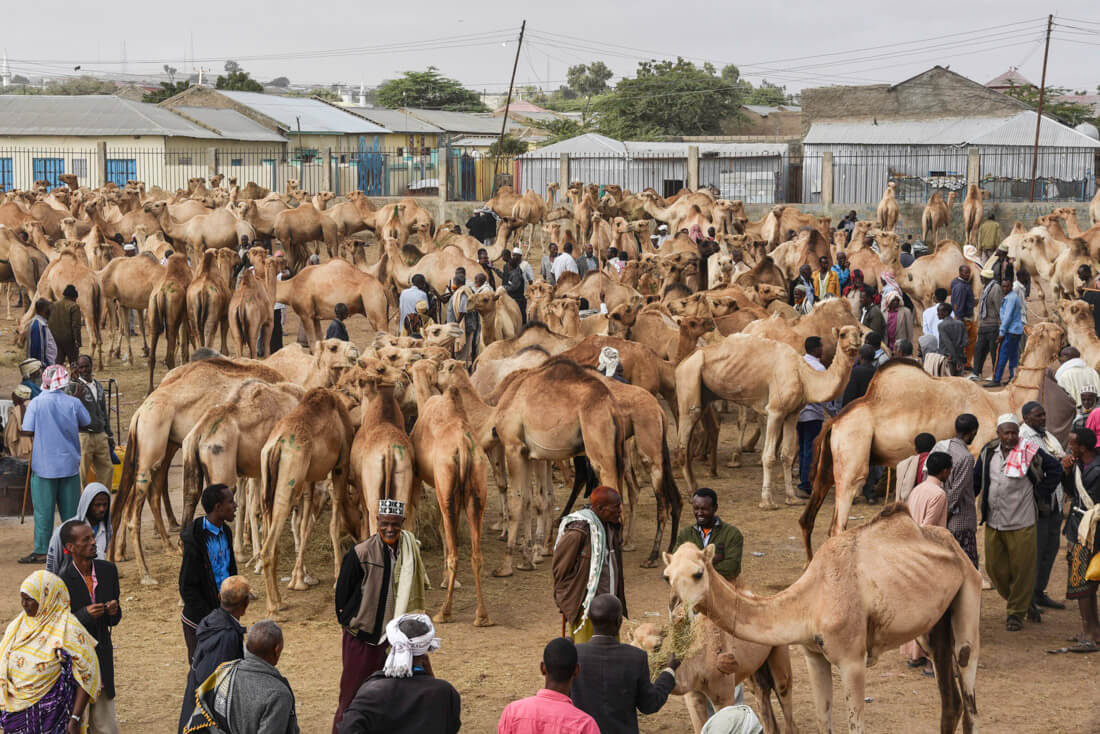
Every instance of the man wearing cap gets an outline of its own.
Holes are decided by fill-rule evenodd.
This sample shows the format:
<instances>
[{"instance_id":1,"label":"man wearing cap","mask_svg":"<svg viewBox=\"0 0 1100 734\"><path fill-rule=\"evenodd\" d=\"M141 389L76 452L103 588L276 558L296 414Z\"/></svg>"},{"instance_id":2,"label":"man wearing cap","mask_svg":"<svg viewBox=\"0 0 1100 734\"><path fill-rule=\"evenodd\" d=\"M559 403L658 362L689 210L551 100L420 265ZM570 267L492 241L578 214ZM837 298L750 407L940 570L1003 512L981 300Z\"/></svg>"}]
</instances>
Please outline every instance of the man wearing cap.
<instances>
[{"instance_id":1,"label":"man wearing cap","mask_svg":"<svg viewBox=\"0 0 1100 734\"><path fill-rule=\"evenodd\" d=\"M39 299L34 303L35 315L28 326L27 347L27 358L37 360L40 364L40 368L52 365L57 361L58 349L54 336L50 330L48 320L53 306L47 299Z\"/></svg>"},{"instance_id":2,"label":"man wearing cap","mask_svg":"<svg viewBox=\"0 0 1100 734\"><path fill-rule=\"evenodd\" d=\"M659 250L666 240L670 239L669 228L667 224L661 224L657 227L657 231L655 247Z\"/></svg>"},{"instance_id":3,"label":"man wearing cap","mask_svg":"<svg viewBox=\"0 0 1100 734\"><path fill-rule=\"evenodd\" d=\"M400 292L399 305L400 310L399 323L404 324L406 317L416 311L416 304L420 301L428 302L428 285L425 277L421 274L417 273L412 276L409 287Z\"/></svg>"},{"instance_id":4,"label":"man wearing cap","mask_svg":"<svg viewBox=\"0 0 1100 734\"><path fill-rule=\"evenodd\" d=\"M1074 399L1078 412L1082 411L1081 398L1081 390L1086 386L1095 386L1100 385L1100 374L1091 366L1085 363L1076 347L1068 346L1059 351L1059 357L1061 364L1055 373L1055 379L1059 386L1064 390Z\"/></svg>"},{"instance_id":5,"label":"man wearing cap","mask_svg":"<svg viewBox=\"0 0 1100 734\"><path fill-rule=\"evenodd\" d=\"M69 382L69 374L62 365L52 365L45 370L43 377L43 393L28 404L22 423L22 434L34 437L34 449L31 464L30 488L33 500L35 524L33 552L18 561L27 564L44 564L53 528L54 507L58 508L62 520L73 517L76 513L81 490L79 475L81 454L80 450L79 429L89 425L91 418L81 401L65 392Z\"/></svg>"},{"instance_id":6,"label":"man wearing cap","mask_svg":"<svg viewBox=\"0 0 1100 734\"><path fill-rule=\"evenodd\" d=\"M42 392L41 388L43 364L37 359L30 358L22 361L19 365L20 372L22 379L20 384L28 388L31 394L29 399L36 397Z\"/></svg>"},{"instance_id":7,"label":"man wearing cap","mask_svg":"<svg viewBox=\"0 0 1100 734\"><path fill-rule=\"evenodd\" d=\"M77 358L75 368L75 379L72 383L72 393L81 401L91 417L91 421L87 427L82 428L80 434L82 458L80 468L81 484L87 484L88 469L94 467L96 479L110 489L113 477L112 453L116 442L111 430L105 391L102 384L94 378L92 359L85 353Z\"/></svg>"},{"instance_id":8,"label":"man wearing cap","mask_svg":"<svg viewBox=\"0 0 1100 734\"><path fill-rule=\"evenodd\" d=\"M1043 503L1038 503L1036 527L1037 539L1037 569L1033 604L1038 607L1064 609L1065 605L1055 601L1047 595L1046 590L1052 568L1060 546L1060 534L1063 516L1059 501L1051 501L1045 510ZM1067 454L1060 442L1047 428L1047 416L1044 408L1038 401L1030 401L1021 408L1022 423L1020 427L1020 439L1034 442L1056 459L1060 460Z\"/></svg>"},{"instance_id":9,"label":"man wearing cap","mask_svg":"<svg viewBox=\"0 0 1100 734\"><path fill-rule=\"evenodd\" d=\"M990 269L983 269L980 273L982 289L978 302L978 328L973 351L973 372L972 379L980 378L987 355L994 363L994 369L996 360L996 347L1000 324L1000 308L1003 297L1001 286Z\"/></svg>"},{"instance_id":10,"label":"man wearing cap","mask_svg":"<svg viewBox=\"0 0 1100 734\"><path fill-rule=\"evenodd\" d=\"M996 590L1007 602L1006 631L1020 631L1025 614L1030 621L1041 622L1040 610L1032 605L1037 569L1037 516L1039 511L1050 512L1054 491L1062 477L1062 465L1036 443L1020 437L1018 419L1010 412L997 418L997 437L981 449L974 470L975 493L981 497L982 519L986 525L984 538L986 570Z\"/></svg>"},{"instance_id":11,"label":"man wearing cap","mask_svg":"<svg viewBox=\"0 0 1100 734\"><path fill-rule=\"evenodd\" d=\"M344 712L364 682L373 674L382 669L388 646L386 627L393 618L425 607L424 596L427 580L417 541L411 532L403 530L406 504L397 500L383 499L378 502L377 532L349 550L344 556L335 589L335 606L337 618L343 629L342 656L343 664L337 708L332 731L339 731Z\"/></svg>"},{"instance_id":12,"label":"man wearing cap","mask_svg":"<svg viewBox=\"0 0 1100 734\"><path fill-rule=\"evenodd\" d=\"M25 384L19 384L13 391L11 397L13 404L9 411L8 418L4 428L4 443L9 454L13 457L26 461L30 458L32 443L30 439L22 434L21 427L27 404L32 398L31 391Z\"/></svg>"},{"instance_id":13,"label":"man wearing cap","mask_svg":"<svg viewBox=\"0 0 1100 734\"><path fill-rule=\"evenodd\" d=\"M504 286L507 293L516 303L519 308L522 321L526 323L526 308L525 289L529 282L523 266L527 265L522 257L522 250L517 246L511 253L509 261L505 266L503 273Z\"/></svg>"},{"instance_id":14,"label":"man wearing cap","mask_svg":"<svg viewBox=\"0 0 1100 734\"><path fill-rule=\"evenodd\" d=\"M582 255L576 258L576 263L579 275L583 279L587 272L599 270L599 264L594 254L593 244L589 243L584 246Z\"/></svg>"},{"instance_id":15,"label":"man wearing cap","mask_svg":"<svg viewBox=\"0 0 1100 734\"><path fill-rule=\"evenodd\" d=\"M81 337L82 315L77 301L78 295L77 289L71 284L66 286L63 292L63 298L52 305L48 322L49 327L57 345L57 364L72 365L77 358L81 344Z\"/></svg>"}]
</instances>

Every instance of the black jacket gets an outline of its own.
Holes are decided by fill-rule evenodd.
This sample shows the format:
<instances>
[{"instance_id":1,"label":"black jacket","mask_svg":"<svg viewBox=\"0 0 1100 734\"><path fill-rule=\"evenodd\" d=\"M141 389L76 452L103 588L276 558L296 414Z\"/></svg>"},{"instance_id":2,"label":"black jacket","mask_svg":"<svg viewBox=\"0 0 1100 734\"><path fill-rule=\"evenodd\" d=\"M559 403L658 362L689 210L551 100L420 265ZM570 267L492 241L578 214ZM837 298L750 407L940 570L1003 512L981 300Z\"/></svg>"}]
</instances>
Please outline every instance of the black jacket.
<instances>
[{"instance_id":1,"label":"black jacket","mask_svg":"<svg viewBox=\"0 0 1100 734\"><path fill-rule=\"evenodd\" d=\"M875 365L873 364L856 364L852 369L850 377L841 399L841 407L845 406L852 401L864 396L868 388L870 382L876 371Z\"/></svg>"},{"instance_id":2,"label":"black jacket","mask_svg":"<svg viewBox=\"0 0 1100 734\"><path fill-rule=\"evenodd\" d=\"M1063 534L1070 543L1077 543L1080 522L1086 510L1086 506L1077 489L1076 475L1077 467L1063 474L1062 485L1067 495L1073 499L1073 504L1066 518L1063 530ZM1100 504L1100 455L1089 464L1081 467L1082 485L1094 504Z\"/></svg>"},{"instance_id":3,"label":"black jacket","mask_svg":"<svg viewBox=\"0 0 1100 734\"><path fill-rule=\"evenodd\" d=\"M358 690L352 702L346 710L339 728L339 734L455 734L461 727L461 702L459 692L449 683L420 672L415 672L412 678L387 679L380 670L371 675Z\"/></svg>"},{"instance_id":4,"label":"black jacket","mask_svg":"<svg viewBox=\"0 0 1100 734\"><path fill-rule=\"evenodd\" d=\"M206 533L203 527L203 517L195 519L190 525L185 526L181 532L183 554L178 582L180 595L184 603L182 615L193 623L198 623L211 612L219 607L219 596L206 546ZM237 565L233 549L232 531L227 522L221 531L225 533L230 553L229 576L237 575Z\"/></svg>"},{"instance_id":5,"label":"black jacket","mask_svg":"<svg viewBox=\"0 0 1100 734\"><path fill-rule=\"evenodd\" d=\"M1047 517L1052 511L1054 491L1063 477L1062 463L1040 448L1032 460L1027 472L1028 477L1032 484L1039 517ZM975 463L973 476L975 493L981 497L981 522L985 523L989 513L988 491L990 479L989 467L995 450L999 450L1000 442L995 438L982 448Z\"/></svg>"},{"instance_id":6,"label":"black jacket","mask_svg":"<svg viewBox=\"0 0 1100 734\"><path fill-rule=\"evenodd\" d=\"M647 714L655 713L663 706L675 685L675 677L666 670L651 684L646 651L605 636L594 636L591 641L577 646L579 673L573 682L570 693L574 705L594 718L602 734L638 734L637 711Z\"/></svg>"},{"instance_id":7,"label":"black jacket","mask_svg":"<svg viewBox=\"0 0 1100 734\"><path fill-rule=\"evenodd\" d=\"M512 298L518 302L524 297L526 285L526 280L521 266L512 267L510 264L505 266L503 279L506 291Z\"/></svg>"},{"instance_id":8,"label":"black jacket","mask_svg":"<svg viewBox=\"0 0 1100 734\"><path fill-rule=\"evenodd\" d=\"M497 219L491 214L487 212L476 213L467 220L466 227L470 235L480 242L485 243L494 239L496 235L497 227Z\"/></svg>"},{"instance_id":9,"label":"black jacket","mask_svg":"<svg viewBox=\"0 0 1100 734\"><path fill-rule=\"evenodd\" d=\"M90 424L80 431L94 434L101 433L106 433L109 438L113 439L106 402L106 392L101 383L93 378L92 383L84 385L85 389L78 397L90 415ZM99 398L93 397L93 385ZM79 377L75 381L80 382Z\"/></svg>"},{"instance_id":10,"label":"black jacket","mask_svg":"<svg viewBox=\"0 0 1100 734\"><path fill-rule=\"evenodd\" d=\"M202 619L197 628L195 652L188 675L179 725L179 732L183 731L185 725L195 708L195 691L214 671L221 663L243 658L244 653L243 640L246 629L233 617L220 606Z\"/></svg>"},{"instance_id":11,"label":"black jacket","mask_svg":"<svg viewBox=\"0 0 1100 734\"><path fill-rule=\"evenodd\" d=\"M121 605L116 615L104 614L96 620L87 613L86 607L92 603L84 578L73 563L67 563L59 574L69 591L71 610L74 615L96 640L96 653L99 663L105 695L112 700L115 696L115 686L111 627L116 626L121 620ZM93 563L96 578L95 603L105 603L112 600L119 601L120 591L117 568L112 562L95 559Z\"/></svg>"}]
</instances>

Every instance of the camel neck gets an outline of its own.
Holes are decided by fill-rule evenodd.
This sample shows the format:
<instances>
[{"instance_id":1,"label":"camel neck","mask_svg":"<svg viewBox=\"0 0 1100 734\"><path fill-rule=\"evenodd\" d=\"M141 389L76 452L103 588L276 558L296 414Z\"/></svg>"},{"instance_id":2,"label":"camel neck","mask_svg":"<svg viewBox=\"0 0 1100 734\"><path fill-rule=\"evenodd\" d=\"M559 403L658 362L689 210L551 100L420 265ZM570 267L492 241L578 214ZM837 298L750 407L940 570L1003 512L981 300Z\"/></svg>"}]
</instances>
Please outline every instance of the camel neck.
<instances>
[{"instance_id":1,"label":"camel neck","mask_svg":"<svg viewBox=\"0 0 1100 734\"><path fill-rule=\"evenodd\" d=\"M808 364L804 358L800 359L799 371L806 401L812 403L833 400L842 392L850 374L852 359L838 344L833 360L829 367L824 371L817 370Z\"/></svg>"},{"instance_id":2,"label":"camel neck","mask_svg":"<svg viewBox=\"0 0 1100 734\"><path fill-rule=\"evenodd\" d=\"M773 596L767 597L754 597L742 592L718 574L711 565L707 563L708 585L708 596L699 609L725 631L741 639L770 646L786 645L810 640L812 635L809 628L810 610L802 597L805 574L789 588Z\"/></svg>"}]
</instances>

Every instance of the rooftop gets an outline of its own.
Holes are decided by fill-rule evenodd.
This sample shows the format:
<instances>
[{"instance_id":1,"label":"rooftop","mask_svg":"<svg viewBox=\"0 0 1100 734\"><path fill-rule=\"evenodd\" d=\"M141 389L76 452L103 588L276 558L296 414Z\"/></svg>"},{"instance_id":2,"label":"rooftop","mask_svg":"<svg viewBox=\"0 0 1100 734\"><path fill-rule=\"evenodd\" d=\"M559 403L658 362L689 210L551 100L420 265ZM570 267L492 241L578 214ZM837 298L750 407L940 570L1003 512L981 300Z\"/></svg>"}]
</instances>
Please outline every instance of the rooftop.
<instances>
[{"instance_id":1,"label":"rooftop","mask_svg":"<svg viewBox=\"0 0 1100 734\"><path fill-rule=\"evenodd\" d=\"M437 134L444 131L440 128L422 120L403 110L346 105L345 109L370 121L383 126L394 132L401 133L428 134Z\"/></svg>"},{"instance_id":2,"label":"rooftop","mask_svg":"<svg viewBox=\"0 0 1100 734\"><path fill-rule=\"evenodd\" d=\"M756 105L744 105L743 107L761 116L765 117L772 113L780 111L787 111L801 113L801 107L796 105L782 105L778 106Z\"/></svg>"},{"instance_id":3,"label":"rooftop","mask_svg":"<svg viewBox=\"0 0 1100 734\"><path fill-rule=\"evenodd\" d=\"M1023 87L1029 86L1033 87L1037 86L1021 75L1016 68L1011 68L988 82L984 86L995 89L1006 88L1010 86Z\"/></svg>"},{"instance_id":4,"label":"rooftop","mask_svg":"<svg viewBox=\"0 0 1100 734\"><path fill-rule=\"evenodd\" d=\"M698 145L700 157L738 157L776 155L786 155L788 148L785 143L723 143L649 142L619 141L597 133L587 133L523 154L521 159L557 158L563 153L582 156L618 156L636 158L680 155L686 157L689 145Z\"/></svg>"},{"instance_id":5,"label":"rooftop","mask_svg":"<svg viewBox=\"0 0 1100 734\"><path fill-rule=\"evenodd\" d=\"M277 132L265 127L232 109L222 109L180 106L171 110L203 125L218 130L224 137L242 141L252 141L284 143L287 139Z\"/></svg>"},{"instance_id":6,"label":"rooftop","mask_svg":"<svg viewBox=\"0 0 1100 734\"><path fill-rule=\"evenodd\" d=\"M239 104L244 105L278 122L280 126L291 132L297 132L300 127L302 133L315 134L383 134L391 131L387 128L317 99L306 97L294 97L270 95L252 92L218 90L219 93Z\"/></svg>"},{"instance_id":7,"label":"rooftop","mask_svg":"<svg viewBox=\"0 0 1100 734\"><path fill-rule=\"evenodd\" d=\"M439 128L448 133L458 133L472 135L499 135L501 128L501 120L487 113L476 113L440 110L430 110L419 108L401 108L412 116ZM513 120L509 120L507 124L507 131L522 127Z\"/></svg>"},{"instance_id":8,"label":"rooftop","mask_svg":"<svg viewBox=\"0 0 1100 734\"><path fill-rule=\"evenodd\" d=\"M54 96L50 95L0 95L0 135L136 136L143 135L185 137L203 139L219 139L223 136L183 118L164 108L111 95Z\"/></svg>"}]
</instances>

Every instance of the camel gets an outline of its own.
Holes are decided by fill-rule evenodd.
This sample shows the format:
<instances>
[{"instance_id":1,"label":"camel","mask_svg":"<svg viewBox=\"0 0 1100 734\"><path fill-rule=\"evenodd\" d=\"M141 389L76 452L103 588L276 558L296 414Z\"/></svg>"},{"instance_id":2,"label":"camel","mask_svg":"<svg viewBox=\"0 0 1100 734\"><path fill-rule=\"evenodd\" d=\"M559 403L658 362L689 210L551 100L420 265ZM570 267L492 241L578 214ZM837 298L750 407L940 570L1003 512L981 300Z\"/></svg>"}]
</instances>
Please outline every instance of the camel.
<instances>
[{"instance_id":1,"label":"camel","mask_svg":"<svg viewBox=\"0 0 1100 734\"><path fill-rule=\"evenodd\" d=\"M143 253L134 257L113 259L98 273L102 286L102 292L115 332L115 338L109 349L111 354L122 358L121 345L124 336L126 341L125 363L133 363L129 316L132 309L138 311L138 320L141 330L144 350L148 352L147 333L145 315L155 285L160 282L166 268L150 253Z\"/></svg>"},{"instance_id":2,"label":"camel","mask_svg":"<svg viewBox=\"0 0 1100 734\"><path fill-rule=\"evenodd\" d=\"M308 255L308 244L315 242L323 242L330 252L335 252L337 245L337 225L331 218L327 217L311 202L303 202L295 208L284 210L275 215L273 225L274 236L285 246L291 271L297 273L305 266Z\"/></svg>"},{"instance_id":3,"label":"camel","mask_svg":"<svg viewBox=\"0 0 1100 734\"><path fill-rule=\"evenodd\" d=\"M707 231L713 215L714 199L702 192L689 192L663 207L656 193L649 191L643 191L638 194L647 215L656 220L667 224L673 234L688 225L688 220L700 225L703 232Z\"/></svg>"},{"instance_id":4,"label":"camel","mask_svg":"<svg viewBox=\"0 0 1100 734\"><path fill-rule=\"evenodd\" d=\"M258 199L246 199L238 201L232 205L233 210L237 217L251 225L255 231L258 237L270 241L274 236L275 219L278 214L288 209L286 202L279 194L274 193ZM333 218L331 214L325 214Z\"/></svg>"},{"instance_id":5,"label":"camel","mask_svg":"<svg viewBox=\"0 0 1100 734\"><path fill-rule=\"evenodd\" d=\"M984 208L983 200L989 197L989 191L980 189L978 185L973 183L968 185L967 192L963 204L963 221L966 244L976 244L978 230L983 220ZM948 203L948 209L952 206Z\"/></svg>"},{"instance_id":6,"label":"camel","mask_svg":"<svg viewBox=\"0 0 1100 734\"><path fill-rule=\"evenodd\" d=\"M640 294L631 287L618 282L602 271L591 271L578 283L571 286L556 287L554 291L554 297L573 296L586 299L591 308L598 308L598 304L602 302L606 304L609 312L624 304L640 307L643 300Z\"/></svg>"},{"instance_id":7,"label":"camel","mask_svg":"<svg viewBox=\"0 0 1100 734\"><path fill-rule=\"evenodd\" d=\"M499 340L515 338L523 323L519 307L515 300L510 297L502 286L493 291L487 291L470 296L467 308L480 314L482 320L481 345L487 345Z\"/></svg>"},{"instance_id":8,"label":"camel","mask_svg":"<svg viewBox=\"0 0 1100 734\"><path fill-rule=\"evenodd\" d=\"M49 258L35 247L26 244L8 228L0 224L0 281L9 283L14 282L18 288L22 299L28 299L36 290L39 281L49 265ZM9 297L7 301L7 317L11 319L11 302Z\"/></svg>"},{"instance_id":9,"label":"camel","mask_svg":"<svg viewBox=\"0 0 1100 734\"><path fill-rule=\"evenodd\" d=\"M1079 350L1084 361L1095 368L1100 362L1100 340L1095 333L1094 326L1093 308L1091 304L1080 300L1063 300L1058 305L1058 315L1065 329L1067 342Z\"/></svg>"},{"instance_id":10,"label":"camel","mask_svg":"<svg viewBox=\"0 0 1100 734\"><path fill-rule=\"evenodd\" d=\"M997 417L1005 413L1018 414L1024 403L1037 399L1042 374L1055 358L1062 344L1063 330L1051 322L1026 327L1027 343L1014 380L1004 389L989 391L963 377L933 377L912 361L900 359L891 360L879 368L863 397L851 402L836 416L826 422L815 444L812 496L800 520L807 557L813 557L811 538L816 516L831 486L837 487L834 515L830 535L845 529L852 501L863 485L870 463L892 466L913 454L913 437L922 432L930 433L939 440L954 437L954 420L964 409L978 418L979 430L972 447L975 451L994 437ZM908 396L903 409L898 400L899 395Z\"/></svg>"},{"instance_id":11,"label":"camel","mask_svg":"<svg viewBox=\"0 0 1100 734\"><path fill-rule=\"evenodd\" d=\"M718 344L703 347L685 359L676 369L680 451L679 459L691 492L696 490L694 475L687 449L692 431L710 400L724 399L767 415L767 421L762 461L764 473L760 505L761 509L775 509L771 489L777 482L776 471L784 480L786 504L800 504L793 487L791 472L797 449L796 421L799 413L806 404L833 400L843 392L862 339L859 326L847 325L832 330L837 353L826 372L818 372L808 365L799 352L785 344L747 334L731 335Z\"/></svg>"},{"instance_id":12,"label":"camel","mask_svg":"<svg viewBox=\"0 0 1100 734\"><path fill-rule=\"evenodd\" d=\"M1049 229L1045 227L1035 227L1024 235L1018 244L1018 259L1030 271L1034 268L1044 294L1050 293L1055 302L1076 293L1076 274L1081 265L1087 265L1095 270L1096 264L1090 254L1088 244L1079 239L1071 241L1065 246L1050 235Z\"/></svg>"},{"instance_id":13,"label":"camel","mask_svg":"<svg viewBox=\"0 0 1100 734\"><path fill-rule=\"evenodd\" d=\"M35 315L35 303L39 298L57 302L62 298L64 289L69 285L74 285L78 292L77 302L83 317L84 327L88 330L92 358L98 358L99 369L103 369L103 354L101 330L105 313L105 306L99 276L71 251L64 251L45 268L38 282L33 295L28 301L28 308L21 318L16 328L15 343L20 347L25 345L28 328Z\"/></svg>"},{"instance_id":14,"label":"camel","mask_svg":"<svg viewBox=\"0 0 1100 734\"><path fill-rule=\"evenodd\" d=\"M673 364L677 364L688 354L696 348L698 339L715 328L715 319L708 316L694 316L682 318L678 324L661 311L653 310L651 305L640 312L632 329L632 339L648 346L662 359L670 360Z\"/></svg>"},{"instance_id":15,"label":"camel","mask_svg":"<svg viewBox=\"0 0 1100 734\"><path fill-rule=\"evenodd\" d=\"M416 232L422 247L426 247L434 235L434 221L430 213L413 198L406 197L398 203L385 205L376 211L373 218L373 230L380 239L395 239L400 247L407 243L411 234Z\"/></svg>"},{"instance_id":16,"label":"camel","mask_svg":"<svg viewBox=\"0 0 1100 734\"><path fill-rule=\"evenodd\" d=\"M550 353L542 347L537 345L520 349L512 356L487 361L480 357L477 361L477 368L470 377L475 390L480 395L484 396L494 391L501 383L505 377L515 372L532 368L540 365L550 358Z\"/></svg>"},{"instance_id":17,"label":"camel","mask_svg":"<svg viewBox=\"0 0 1100 734\"><path fill-rule=\"evenodd\" d=\"M506 224L502 244L507 245L521 232L526 228L530 227L532 232L541 222L549 208L545 200L535 191L529 190L516 199L507 215L501 219Z\"/></svg>"},{"instance_id":18,"label":"camel","mask_svg":"<svg viewBox=\"0 0 1100 734\"><path fill-rule=\"evenodd\" d=\"M956 191L950 191L945 202L940 191L936 190L931 196L922 213L922 240L931 246L937 242L938 231L949 226L952 208L956 200Z\"/></svg>"},{"instance_id":19,"label":"camel","mask_svg":"<svg viewBox=\"0 0 1100 734\"><path fill-rule=\"evenodd\" d=\"M876 214L877 225L883 230L888 231L895 231L899 218L899 210L896 198L896 183L890 180L887 184L882 197L877 207Z\"/></svg>"},{"instance_id":20,"label":"camel","mask_svg":"<svg viewBox=\"0 0 1100 734\"><path fill-rule=\"evenodd\" d=\"M446 292L457 268L464 268L466 272L466 282L472 284L476 275L485 273L484 269L475 261L468 259L460 248L452 246L428 253L414 263L408 264L396 239L386 239L384 244L385 252L389 259L391 277L399 289L407 288L414 274L422 274L432 289L439 293Z\"/></svg>"},{"instance_id":21,"label":"camel","mask_svg":"<svg viewBox=\"0 0 1100 734\"><path fill-rule=\"evenodd\" d=\"M959 275L959 268L963 265L968 265L972 271L976 269L975 264L966 259L959 244L951 240L942 240L935 246L933 254L918 258L907 268L894 271L898 284L912 299L915 313L920 313L934 302L934 291L940 287L950 290L951 282ZM980 297L981 284L977 273L972 272L970 282L976 303Z\"/></svg>"},{"instance_id":22,"label":"camel","mask_svg":"<svg viewBox=\"0 0 1100 734\"><path fill-rule=\"evenodd\" d=\"M165 201L154 201L145 203L140 208L120 216L116 219L110 220L104 217L100 210L99 202L93 200L84 205L84 209L94 226L98 228L102 235L109 240L118 237L127 242L132 241L139 226L147 233L162 231L161 217L166 207ZM81 222L76 221L74 226L79 227Z\"/></svg>"},{"instance_id":23,"label":"camel","mask_svg":"<svg viewBox=\"0 0 1100 734\"><path fill-rule=\"evenodd\" d=\"M353 343L337 339L326 339L314 344L311 351L296 343L289 344L262 361L243 359L233 360L240 365L260 365L278 372L282 380L295 383L309 389L335 385L347 369L359 364L360 352Z\"/></svg>"},{"instance_id":24,"label":"camel","mask_svg":"<svg viewBox=\"0 0 1100 734\"><path fill-rule=\"evenodd\" d=\"M1079 226L1076 207L1062 207L1055 210L1050 216L1060 218L1063 222L1066 235L1070 238L1083 240L1088 243L1091 255L1095 259L1100 258L1100 225L1095 224L1089 229L1082 231Z\"/></svg>"},{"instance_id":25,"label":"camel","mask_svg":"<svg viewBox=\"0 0 1100 734\"><path fill-rule=\"evenodd\" d=\"M228 209L219 209L213 212L200 214L183 221L176 218L165 208L160 215L160 225L165 234L177 243L184 243L196 259L206 249L226 248L235 251L241 246L248 247L256 240L256 231L250 224L238 218Z\"/></svg>"},{"instance_id":26,"label":"camel","mask_svg":"<svg viewBox=\"0 0 1100 734\"><path fill-rule=\"evenodd\" d=\"M204 251L198 272L187 288L186 296L189 325L192 338L199 347L213 347L216 334L220 328L222 354L228 353L227 336L229 326L227 316L231 293L232 269L237 260L236 252L226 249Z\"/></svg>"},{"instance_id":27,"label":"camel","mask_svg":"<svg viewBox=\"0 0 1100 734\"><path fill-rule=\"evenodd\" d=\"M706 616L699 613L693 620L695 642L675 673L676 685L671 694L683 696L695 734L699 734L708 717L707 701L716 710L735 703L735 687L743 682L753 691L759 707L761 723L766 734L778 734L779 729L771 703L771 694L774 690L784 716L786 730L792 734L797 731L793 715L793 681L789 648L785 645L771 647L741 640L724 631ZM659 649L663 633L654 623L647 622L634 627L631 643L645 650L651 655Z\"/></svg>"},{"instance_id":28,"label":"camel","mask_svg":"<svg viewBox=\"0 0 1100 734\"><path fill-rule=\"evenodd\" d=\"M787 279L792 280L798 276L799 269L804 265L809 265L811 269L816 272L819 267L819 259L823 257L827 258L831 267L833 258L828 240L815 229L804 229L796 235L795 239L780 244L771 254L771 258Z\"/></svg>"},{"instance_id":29,"label":"camel","mask_svg":"<svg viewBox=\"0 0 1100 734\"><path fill-rule=\"evenodd\" d=\"M435 488L442 519L445 546L446 580L447 595L443 605L433 618L438 622L450 621L457 571L457 524L460 511L465 510L471 538L471 560L477 599L474 626L492 626L483 597L481 574L483 559L481 548L481 525L487 497L487 477L488 461L484 452L473 437L474 432L464 410L457 390L448 387L441 395L431 395L428 385L434 366L427 360L414 364L411 369L416 387L418 418L411 437L414 452L417 478Z\"/></svg>"},{"instance_id":30,"label":"camel","mask_svg":"<svg viewBox=\"0 0 1100 734\"><path fill-rule=\"evenodd\" d=\"M498 341L486 347L484 351L479 354L475 363L476 367L483 363L510 357L525 348L535 346L543 348L552 356L571 348L578 343L581 339L562 336L551 331L545 323L529 319L523 326L515 338Z\"/></svg>"},{"instance_id":31,"label":"camel","mask_svg":"<svg viewBox=\"0 0 1100 734\"><path fill-rule=\"evenodd\" d=\"M981 576L946 528L917 526L903 503L889 504L871 523L829 539L796 582L772 597L757 597L728 584L713 568L714 547L702 550L686 543L672 555L665 554L665 576L670 586L670 602L703 614L728 633L740 639L771 646L802 644L813 687L817 723L820 732L832 732L832 667L837 666L846 693L849 734L862 734L866 669L884 652L917 637L931 652L941 699L941 734L954 732L961 714L965 734L978 731L975 685L980 649Z\"/></svg>"},{"instance_id":32,"label":"camel","mask_svg":"<svg viewBox=\"0 0 1100 734\"><path fill-rule=\"evenodd\" d=\"M244 357L246 346L250 356L262 358L269 355L274 322L273 312L278 275L283 258L268 258L262 247L250 249L249 255L254 264L251 268L242 271L239 281L229 300L227 311L229 331L239 356Z\"/></svg>"},{"instance_id":33,"label":"camel","mask_svg":"<svg viewBox=\"0 0 1100 734\"><path fill-rule=\"evenodd\" d=\"M352 482L358 487L364 509L362 526L349 529L360 541L377 532L377 507L380 499L394 499L406 503L406 516L415 517L415 488L416 470L412 441L405 431L404 419L395 399L393 384L382 383L376 376L373 381L375 394L369 401L363 395L361 424L355 435L351 450L350 466Z\"/></svg>"},{"instance_id":34,"label":"camel","mask_svg":"<svg viewBox=\"0 0 1100 734\"><path fill-rule=\"evenodd\" d=\"M730 283L745 288L752 288L759 285L765 284L779 287L786 293L788 282L783 272L768 255L758 261L749 271L743 272L733 277Z\"/></svg>"},{"instance_id":35,"label":"camel","mask_svg":"<svg viewBox=\"0 0 1100 734\"><path fill-rule=\"evenodd\" d=\"M822 362L828 366L833 360L837 345L835 328L845 326L858 326L859 324L847 300L833 298L816 303L810 313L803 315L792 321L788 321L778 314L751 323L742 330L743 334L768 338L786 344L801 355L807 336L819 336L823 343L823 353Z\"/></svg>"},{"instance_id":36,"label":"camel","mask_svg":"<svg viewBox=\"0 0 1100 734\"><path fill-rule=\"evenodd\" d=\"M375 330L386 330L389 322L389 305L384 288L377 278L361 271L346 261L334 259L322 265L309 266L302 269L293 277L275 282L276 301L291 306L301 321L310 343L315 343L321 336L321 319L333 318L335 304L346 303L350 314L363 314Z\"/></svg>"},{"instance_id":37,"label":"camel","mask_svg":"<svg viewBox=\"0 0 1100 734\"><path fill-rule=\"evenodd\" d=\"M309 586L303 558L315 517L313 509L315 483L331 476L333 504L332 539L334 556L341 556L339 539L336 533L338 509L343 506L347 488L350 450L355 432L346 406L336 393L326 388L314 388L305 394L298 406L276 423L261 451L260 478L265 534L261 550L267 597L267 615L273 618L286 607L282 602L277 579L278 543L282 529L294 507L300 507L297 556L288 586L291 590L307 590Z\"/></svg>"},{"instance_id":38,"label":"camel","mask_svg":"<svg viewBox=\"0 0 1100 734\"><path fill-rule=\"evenodd\" d=\"M582 365L593 366L597 365L600 353L604 347L612 347L618 351L624 379L631 385L643 388L656 397L663 397L670 406L676 406L674 365L663 359L650 347L642 343L614 336L591 335L587 337L575 346L561 353L562 357L568 358ZM482 366L479 362L479 370L472 375L476 386Z\"/></svg>"},{"instance_id":39,"label":"camel","mask_svg":"<svg viewBox=\"0 0 1100 734\"><path fill-rule=\"evenodd\" d=\"M166 333L166 364L171 370L175 365L175 354L177 339L181 347L183 363L189 359L189 327L187 313L186 293L191 280L191 274L186 255L178 253L170 256L161 276L152 289L148 303L146 317L150 346L148 362L149 366L149 380L147 394L152 393L156 359L157 344L162 333Z\"/></svg>"}]
</instances>

